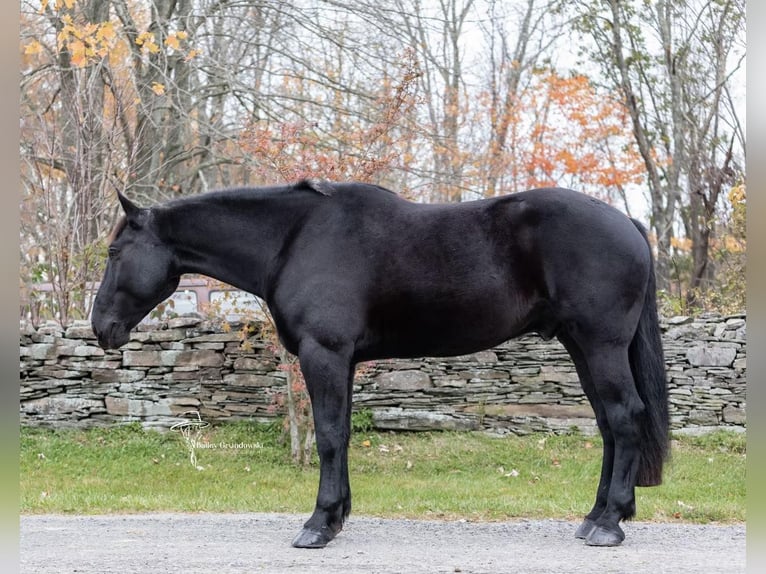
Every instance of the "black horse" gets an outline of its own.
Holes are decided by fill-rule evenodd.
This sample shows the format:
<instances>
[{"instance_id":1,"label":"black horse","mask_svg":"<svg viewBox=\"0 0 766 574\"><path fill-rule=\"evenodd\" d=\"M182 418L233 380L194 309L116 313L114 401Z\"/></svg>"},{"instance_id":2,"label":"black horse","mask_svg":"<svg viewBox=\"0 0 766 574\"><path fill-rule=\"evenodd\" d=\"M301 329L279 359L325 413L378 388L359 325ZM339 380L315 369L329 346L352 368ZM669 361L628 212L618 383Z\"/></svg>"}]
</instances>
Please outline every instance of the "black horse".
<instances>
[{"instance_id":1,"label":"black horse","mask_svg":"<svg viewBox=\"0 0 766 574\"><path fill-rule=\"evenodd\" d=\"M625 537L619 522L635 515L634 486L659 485L668 449L668 417L666 379L656 305L653 259L643 226L602 202L569 189L541 189L460 204L427 205L410 202L383 188L367 184L303 181L291 186L226 190L181 199L151 208L139 208L120 194L124 214L112 233L106 270L94 304L92 326L102 348L117 348L128 341L130 330L159 303L174 292L183 273L202 273L264 298L268 305L285 348L298 356L312 402L321 476L315 510L293 542L295 547L323 547L340 531L352 505L347 462L354 366L359 362L381 358L460 355L488 348L524 333L536 332L546 339L557 337L569 351L603 437L603 462L595 503L575 535L596 546L619 545Z\"/></svg>"}]
</instances>

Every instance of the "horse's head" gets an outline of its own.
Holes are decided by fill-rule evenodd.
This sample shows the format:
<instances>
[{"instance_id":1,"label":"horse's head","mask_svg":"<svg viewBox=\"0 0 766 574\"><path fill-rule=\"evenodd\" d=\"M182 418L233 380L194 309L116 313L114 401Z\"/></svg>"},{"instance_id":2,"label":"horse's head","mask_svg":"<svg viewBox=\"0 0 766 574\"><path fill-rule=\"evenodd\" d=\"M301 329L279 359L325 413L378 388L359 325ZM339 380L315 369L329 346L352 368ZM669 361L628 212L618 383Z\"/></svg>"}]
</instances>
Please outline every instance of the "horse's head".
<instances>
[{"instance_id":1,"label":"horse's head","mask_svg":"<svg viewBox=\"0 0 766 574\"><path fill-rule=\"evenodd\" d=\"M106 269L94 302L91 324L102 348L116 348L128 342L130 332L154 307L172 294L178 285L180 276L176 269L173 251L162 239L155 210L139 208L122 195L117 194L125 214L112 233Z\"/></svg>"}]
</instances>

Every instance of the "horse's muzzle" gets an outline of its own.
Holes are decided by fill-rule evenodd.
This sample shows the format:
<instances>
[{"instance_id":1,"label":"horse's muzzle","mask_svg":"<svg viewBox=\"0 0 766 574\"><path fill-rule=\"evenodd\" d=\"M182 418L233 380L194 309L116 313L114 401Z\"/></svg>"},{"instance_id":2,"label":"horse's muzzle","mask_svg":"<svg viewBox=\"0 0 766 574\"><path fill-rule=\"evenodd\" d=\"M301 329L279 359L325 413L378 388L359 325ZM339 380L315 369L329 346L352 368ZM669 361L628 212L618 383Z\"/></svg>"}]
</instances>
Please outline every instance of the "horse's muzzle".
<instances>
[{"instance_id":1,"label":"horse's muzzle","mask_svg":"<svg viewBox=\"0 0 766 574\"><path fill-rule=\"evenodd\" d=\"M118 348L128 342L130 335L130 329L120 323L114 322L108 323L103 329L98 327L94 321L91 326L95 335L96 335L99 346L105 350Z\"/></svg>"}]
</instances>

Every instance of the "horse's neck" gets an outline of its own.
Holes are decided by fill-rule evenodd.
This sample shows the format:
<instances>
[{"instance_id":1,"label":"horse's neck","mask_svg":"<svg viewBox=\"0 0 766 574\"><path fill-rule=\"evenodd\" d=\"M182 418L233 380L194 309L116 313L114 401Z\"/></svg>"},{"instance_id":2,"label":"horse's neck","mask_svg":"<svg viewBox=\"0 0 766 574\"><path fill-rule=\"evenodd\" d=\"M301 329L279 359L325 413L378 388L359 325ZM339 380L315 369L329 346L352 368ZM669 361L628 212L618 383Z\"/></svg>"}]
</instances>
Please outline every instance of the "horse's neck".
<instances>
[{"instance_id":1,"label":"horse's neck","mask_svg":"<svg viewBox=\"0 0 766 574\"><path fill-rule=\"evenodd\" d=\"M254 198L251 202L242 200L235 202L198 200L180 204L169 210L170 222L170 238L177 256L181 273L194 273L208 276L263 297L268 288L266 284L271 266L292 228L301 218L294 205L280 207L278 198Z\"/></svg>"}]
</instances>

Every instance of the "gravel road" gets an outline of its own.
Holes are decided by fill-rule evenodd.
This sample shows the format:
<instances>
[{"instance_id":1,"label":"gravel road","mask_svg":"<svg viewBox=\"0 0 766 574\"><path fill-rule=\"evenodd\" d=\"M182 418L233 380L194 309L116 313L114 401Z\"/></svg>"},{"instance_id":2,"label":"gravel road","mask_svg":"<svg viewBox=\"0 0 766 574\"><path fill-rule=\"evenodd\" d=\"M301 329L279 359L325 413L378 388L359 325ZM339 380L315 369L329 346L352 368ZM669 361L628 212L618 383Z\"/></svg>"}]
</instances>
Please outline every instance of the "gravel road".
<instances>
[{"instance_id":1,"label":"gravel road","mask_svg":"<svg viewBox=\"0 0 766 574\"><path fill-rule=\"evenodd\" d=\"M627 540L618 548L591 548L572 536L577 524L555 520L488 523L393 520L351 516L344 531L323 550L297 550L289 545L307 516L271 514L145 514L137 515L71 516L47 515L20 517L21 572L38 574L55 573L239 573L246 572L291 573L307 572L380 573L538 573L555 574L600 573L745 573L745 525L693 525L633 523L624 524Z\"/></svg>"}]
</instances>

